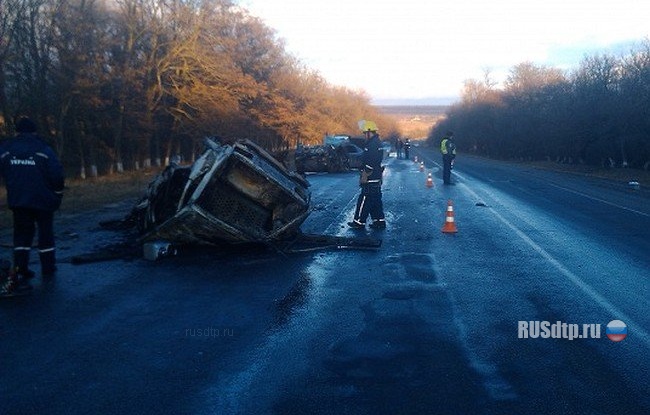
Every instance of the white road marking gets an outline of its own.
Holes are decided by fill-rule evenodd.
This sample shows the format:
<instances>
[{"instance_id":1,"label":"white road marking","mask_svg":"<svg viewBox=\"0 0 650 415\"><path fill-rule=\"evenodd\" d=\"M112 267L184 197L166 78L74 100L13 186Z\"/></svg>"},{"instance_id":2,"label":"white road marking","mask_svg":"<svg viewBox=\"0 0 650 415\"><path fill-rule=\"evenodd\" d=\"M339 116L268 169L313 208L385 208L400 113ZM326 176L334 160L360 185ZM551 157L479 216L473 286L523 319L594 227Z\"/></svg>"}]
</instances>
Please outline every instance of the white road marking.
<instances>
[{"instance_id":1,"label":"white road marking","mask_svg":"<svg viewBox=\"0 0 650 415\"><path fill-rule=\"evenodd\" d=\"M501 222L507 226L534 250L555 267L560 273L566 277L593 300L602 308L618 319L624 321L634 334L634 336L640 338L646 347L650 348L650 334L627 315L621 311L601 295L592 287L571 271L518 228L500 214L495 209L489 209ZM569 189L548 183L550 185L606 204L642 215L649 216L648 214L628 208ZM464 183L459 183L462 188L477 200L482 200L478 194L472 190ZM468 182L466 178L454 171L451 173ZM432 161L427 157L432 163L440 167L438 163Z\"/></svg>"},{"instance_id":2,"label":"white road marking","mask_svg":"<svg viewBox=\"0 0 650 415\"><path fill-rule=\"evenodd\" d=\"M495 209L489 209L501 222L507 226L534 250L555 267L560 273L566 277L600 306L614 317L625 322L627 326L631 328L634 335L643 341L646 346L650 348L650 335L638 324L627 315L612 304L588 284L571 271L518 228L500 214ZM461 185L464 190L478 200L480 200L479 195L462 182Z\"/></svg>"},{"instance_id":3,"label":"white road marking","mask_svg":"<svg viewBox=\"0 0 650 415\"><path fill-rule=\"evenodd\" d=\"M574 190L561 186L550 183L546 183L550 186L572 193L579 195L598 202L602 203L624 210L644 216L650 217L650 214L646 213L633 209L610 202L606 200L591 196L587 194Z\"/></svg>"},{"instance_id":4,"label":"white road marking","mask_svg":"<svg viewBox=\"0 0 650 415\"><path fill-rule=\"evenodd\" d=\"M557 188L574 194L579 195L592 200L614 207L647 217L650 217L650 214L617 204L603 199L586 194L582 192L571 189L558 185L548 182L546 182L549 186ZM462 179L463 180L467 180L467 178L460 174L452 170L452 174ZM431 161L432 163L436 165L440 168L442 168L437 162Z\"/></svg>"}]
</instances>

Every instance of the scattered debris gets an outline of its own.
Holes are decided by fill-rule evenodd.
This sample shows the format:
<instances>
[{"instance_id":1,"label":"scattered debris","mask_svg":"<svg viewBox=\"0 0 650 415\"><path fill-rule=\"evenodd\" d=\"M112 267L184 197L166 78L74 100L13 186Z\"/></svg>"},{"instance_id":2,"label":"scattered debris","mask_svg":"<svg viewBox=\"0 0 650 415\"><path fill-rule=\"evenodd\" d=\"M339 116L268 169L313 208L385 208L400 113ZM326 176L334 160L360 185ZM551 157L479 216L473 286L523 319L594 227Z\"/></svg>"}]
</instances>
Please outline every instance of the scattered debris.
<instances>
[{"instance_id":1,"label":"scattered debris","mask_svg":"<svg viewBox=\"0 0 650 415\"><path fill-rule=\"evenodd\" d=\"M282 254L306 252L321 249L378 249L381 245L381 239L302 234L299 228L311 211L311 196L308 182L301 176L288 170L260 147L246 140L230 145L222 145L206 138L206 150L192 166L170 165L150 183L146 194L136 205L125 219L101 222L103 228L115 231L137 230L139 234L130 236L127 241L73 257L70 262L78 264L133 258L137 255L153 261L163 257L176 255L187 248L194 250L197 246L215 247L222 251L231 247L267 246Z\"/></svg>"},{"instance_id":2,"label":"scattered debris","mask_svg":"<svg viewBox=\"0 0 650 415\"><path fill-rule=\"evenodd\" d=\"M29 283L29 278L20 275L13 269L11 261L4 259L0 259L0 298L16 297L31 294L32 287Z\"/></svg>"},{"instance_id":3,"label":"scattered debris","mask_svg":"<svg viewBox=\"0 0 650 415\"><path fill-rule=\"evenodd\" d=\"M177 255L178 251L176 248L169 243L165 241L156 241L152 242L148 242L143 244L143 254L144 258L150 261L155 261L161 258L163 258Z\"/></svg>"},{"instance_id":4,"label":"scattered debris","mask_svg":"<svg viewBox=\"0 0 650 415\"><path fill-rule=\"evenodd\" d=\"M118 260L133 260L140 257L140 250L138 244L126 241L124 242L111 244L106 246L96 247L93 251L73 256L69 260L72 265L77 265Z\"/></svg>"},{"instance_id":5,"label":"scattered debris","mask_svg":"<svg viewBox=\"0 0 650 415\"><path fill-rule=\"evenodd\" d=\"M282 248L282 252L289 253L294 253L307 252L325 249L353 249L362 250L377 249L381 247L382 241L371 237L351 237L310 234L299 234L295 239L286 243Z\"/></svg>"}]
</instances>

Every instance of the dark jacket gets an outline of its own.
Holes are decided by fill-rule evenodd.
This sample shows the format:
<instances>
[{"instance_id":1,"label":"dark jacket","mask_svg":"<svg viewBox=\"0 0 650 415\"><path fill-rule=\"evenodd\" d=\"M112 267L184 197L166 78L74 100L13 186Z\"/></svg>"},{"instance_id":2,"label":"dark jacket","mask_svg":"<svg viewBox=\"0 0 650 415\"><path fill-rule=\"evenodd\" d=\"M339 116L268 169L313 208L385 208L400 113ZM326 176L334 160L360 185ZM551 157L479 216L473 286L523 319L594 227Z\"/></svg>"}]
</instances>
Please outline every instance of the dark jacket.
<instances>
[{"instance_id":1,"label":"dark jacket","mask_svg":"<svg viewBox=\"0 0 650 415\"><path fill-rule=\"evenodd\" d=\"M0 144L0 173L4 178L7 190L7 201L9 208L28 208L49 211L56 211L60 206L64 185L64 178L63 169L54 151L35 134L27 133L22 133L14 138L8 139Z\"/></svg>"},{"instance_id":2,"label":"dark jacket","mask_svg":"<svg viewBox=\"0 0 650 415\"><path fill-rule=\"evenodd\" d=\"M381 164L383 157L383 151L381 148L381 144L378 135L375 134L367 141L362 158L363 167L369 174L368 181L376 183L380 182L382 177L382 171Z\"/></svg>"}]
</instances>

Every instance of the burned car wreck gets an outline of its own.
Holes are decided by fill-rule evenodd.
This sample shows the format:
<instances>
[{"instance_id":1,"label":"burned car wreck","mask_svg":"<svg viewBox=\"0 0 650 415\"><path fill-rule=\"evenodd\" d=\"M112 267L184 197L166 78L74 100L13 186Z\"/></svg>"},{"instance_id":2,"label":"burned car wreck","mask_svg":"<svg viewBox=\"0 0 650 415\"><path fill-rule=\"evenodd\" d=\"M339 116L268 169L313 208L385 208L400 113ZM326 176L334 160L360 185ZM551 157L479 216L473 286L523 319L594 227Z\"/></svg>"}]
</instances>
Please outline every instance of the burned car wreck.
<instances>
[{"instance_id":1,"label":"burned car wreck","mask_svg":"<svg viewBox=\"0 0 650 415\"><path fill-rule=\"evenodd\" d=\"M310 195L308 182L298 175L289 171L268 153L251 141L242 140L230 145L220 144L207 137L205 141L206 150L191 166L170 165L150 183L145 196L136 205L130 215L139 230L141 242L164 240L179 244L204 244L271 243L294 237L299 231L300 226L310 213Z\"/></svg>"},{"instance_id":2,"label":"burned car wreck","mask_svg":"<svg viewBox=\"0 0 650 415\"><path fill-rule=\"evenodd\" d=\"M314 172L325 172L332 173L345 172L354 169L359 169L362 163L363 149L348 140L332 143L327 142L323 145L309 146L299 146L295 152L295 165L296 169L299 173Z\"/></svg>"},{"instance_id":3,"label":"burned car wreck","mask_svg":"<svg viewBox=\"0 0 650 415\"><path fill-rule=\"evenodd\" d=\"M70 262L76 265L95 262L138 257L140 251L148 261L177 254L177 248L201 245L218 248L222 251L230 245L235 249L239 246L262 245L284 254L306 252L323 249L379 249L382 240L368 237L303 234L299 228L311 212L311 195L308 182L299 174L291 172L264 150L249 140L241 140L233 144L220 144L211 139L205 139L205 152L190 167L172 164L155 177L148 187L146 193L123 219L103 221L99 224L106 229L125 233L125 239L120 243L97 247L93 251L73 256ZM137 235L132 231L137 228Z\"/></svg>"}]
</instances>

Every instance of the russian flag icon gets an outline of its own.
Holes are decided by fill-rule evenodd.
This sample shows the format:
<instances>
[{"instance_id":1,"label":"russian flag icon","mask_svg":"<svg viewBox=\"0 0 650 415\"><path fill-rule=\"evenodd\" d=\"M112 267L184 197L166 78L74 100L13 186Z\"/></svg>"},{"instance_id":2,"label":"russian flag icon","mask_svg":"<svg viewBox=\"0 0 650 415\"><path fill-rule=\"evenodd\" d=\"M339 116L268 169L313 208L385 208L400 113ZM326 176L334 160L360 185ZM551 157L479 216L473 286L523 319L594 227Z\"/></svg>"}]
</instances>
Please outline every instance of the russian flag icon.
<instances>
[{"instance_id":1,"label":"russian flag icon","mask_svg":"<svg viewBox=\"0 0 650 415\"><path fill-rule=\"evenodd\" d=\"M619 342L625 339L627 335L627 327L623 321L617 320L613 320L608 323L606 327L606 335L610 340L615 342Z\"/></svg>"}]
</instances>

